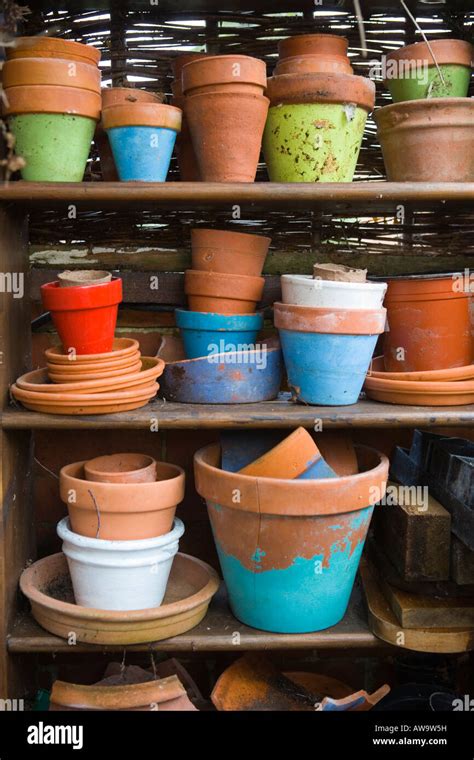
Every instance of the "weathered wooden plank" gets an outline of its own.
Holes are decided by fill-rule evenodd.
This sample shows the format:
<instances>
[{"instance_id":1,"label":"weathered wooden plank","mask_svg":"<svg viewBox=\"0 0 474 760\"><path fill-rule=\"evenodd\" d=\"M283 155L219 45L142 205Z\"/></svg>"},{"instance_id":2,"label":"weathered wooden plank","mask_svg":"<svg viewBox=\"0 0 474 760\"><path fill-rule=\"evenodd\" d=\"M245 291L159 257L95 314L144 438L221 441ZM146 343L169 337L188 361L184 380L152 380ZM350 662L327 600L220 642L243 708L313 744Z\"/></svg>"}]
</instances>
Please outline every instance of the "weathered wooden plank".
<instances>
[{"instance_id":1,"label":"weathered wooden plank","mask_svg":"<svg viewBox=\"0 0 474 760\"><path fill-rule=\"evenodd\" d=\"M386 598L401 627L407 629L437 629L441 628L452 629L465 629L470 627L474 628L474 600L467 598L447 598L439 599L435 597L426 595L410 594L394 587L382 580L381 587Z\"/></svg>"}]
</instances>

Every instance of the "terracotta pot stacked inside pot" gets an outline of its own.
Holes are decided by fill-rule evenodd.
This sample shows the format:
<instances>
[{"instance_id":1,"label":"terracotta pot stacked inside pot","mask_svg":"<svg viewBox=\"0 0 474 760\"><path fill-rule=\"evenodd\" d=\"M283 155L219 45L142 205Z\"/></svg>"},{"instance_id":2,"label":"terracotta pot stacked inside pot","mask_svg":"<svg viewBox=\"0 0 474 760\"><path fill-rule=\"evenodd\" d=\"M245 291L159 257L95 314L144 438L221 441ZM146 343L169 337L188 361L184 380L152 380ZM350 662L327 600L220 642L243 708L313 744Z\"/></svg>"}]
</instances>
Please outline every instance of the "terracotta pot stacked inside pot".
<instances>
[{"instance_id":1,"label":"terracotta pot stacked inside pot","mask_svg":"<svg viewBox=\"0 0 474 760\"><path fill-rule=\"evenodd\" d=\"M379 109L374 113L388 180L396 181L431 182L474 182L474 166L472 161L466 161L466 156L474 155L474 100L468 97L474 48L469 42L455 39L439 39L408 45L392 52L382 59L384 83L391 93L394 103Z\"/></svg>"},{"instance_id":2,"label":"terracotta pot stacked inside pot","mask_svg":"<svg viewBox=\"0 0 474 760\"><path fill-rule=\"evenodd\" d=\"M200 181L201 176L195 151L193 146L191 134L186 117L186 97L183 92L182 79L182 70L185 65L193 61L206 57L207 53L191 53L189 54L180 55L172 61L172 71L173 75L172 90L173 95L171 104L181 109L183 113L182 128L176 142L176 152L179 168L181 181Z\"/></svg>"},{"instance_id":3,"label":"terracotta pot stacked inside pot","mask_svg":"<svg viewBox=\"0 0 474 760\"><path fill-rule=\"evenodd\" d=\"M16 153L24 159L23 179L35 181L72 182L82 181L96 125L100 117L101 105L101 76L99 68L100 52L95 47L72 41L47 37L21 37L16 40L16 46L7 48L7 60L2 71L6 100L3 110L16 141Z\"/></svg>"},{"instance_id":4,"label":"terracotta pot stacked inside pot","mask_svg":"<svg viewBox=\"0 0 474 760\"><path fill-rule=\"evenodd\" d=\"M159 390L157 379L163 372L164 363L161 359L141 356L137 340L114 338L119 303L122 299L122 281L106 272L84 270L60 273L57 281L41 286L43 305L50 314L63 345L45 350L47 367L26 374L17 379L11 390L13 396L27 408L39 412L58 414L100 414L131 410L145 405Z\"/></svg>"},{"instance_id":5,"label":"terracotta pot stacked inside pot","mask_svg":"<svg viewBox=\"0 0 474 760\"><path fill-rule=\"evenodd\" d=\"M199 56L181 67L181 82L175 82L174 90L177 97L184 97L184 107L200 178L204 182L254 182L261 149L262 137L268 111L269 102L265 95L266 83L266 66L263 61L244 55Z\"/></svg>"},{"instance_id":6,"label":"terracotta pot stacked inside pot","mask_svg":"<svg viewBox=\"0 0 474 760\"><path fill-rule=\"evenodd\" d=\"M185 474L180 467L168 463L158 462L151 456L131 453L99 456L92 460L74 463L63 467L60 473L60 495L68 509L69 516L58 523L58 534L63 541L63 550L68 562L76 603L81 606L109 610L133 610L159 607L163 601L173 560L178 550L179 540L184 531L183 523L175 517L176 508L184 496Z\"/></svg>"},{"instance_id":7,"label":"terracotta pot stacked inside pot","mask_svg":"<svg viewBox=\"0 0 474 760\"><path fill-rule=\"evenodd\" d=\"M448 406L474 403L474 371L470 316L470 288L464 272L450 274L401 276L388 279L388 288L384 303L387 309L388 331L385 335L383 357L378 357L372 364L365 383L364 390L369 398L389 403L428 406Z\"/></svg>"},{"instance_id":8,"label":"terracotta pot stacked inside pot","mask_svg":"<svg viewBox=\"0 0 474 760\"><path fill-rule=\"evenodd\" d=\"M279 60L273 75L268 81L267 93L270 105L263 141L263 149L270 180L276 182L351 182L354 174L368 113L372 110L375 100L375 85L371 80L354 75L347 54L348 41L343 37L325 34L298 35L279 42Z\"/></svg>"}]
</instances>

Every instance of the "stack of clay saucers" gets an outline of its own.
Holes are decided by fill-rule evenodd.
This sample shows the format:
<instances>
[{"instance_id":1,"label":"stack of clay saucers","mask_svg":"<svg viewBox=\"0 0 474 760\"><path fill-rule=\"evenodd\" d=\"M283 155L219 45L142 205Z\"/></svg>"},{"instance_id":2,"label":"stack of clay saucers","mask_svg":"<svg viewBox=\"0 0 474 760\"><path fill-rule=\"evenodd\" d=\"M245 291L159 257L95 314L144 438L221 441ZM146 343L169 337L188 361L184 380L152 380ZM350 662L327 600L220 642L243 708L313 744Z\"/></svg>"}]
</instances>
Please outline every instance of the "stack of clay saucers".
<instances>
[{"instance_id":1,"label":"stack of clay saucers","mask_svg":"<svg viewBox=\"0 0 474 760\"><path fill-rule=\"evenodd\" d=\"M115 339L112 351L100 354L86 354L64 353L61 347L46 349L47 367L26 374L19 378L11 389L13 397L30 410L55 414L100 414L131 410L144 406L159 390L157 379L163 372L164 364L162 359L140 356L138 341L131 339Z\"/></svg>"}]
</instances>

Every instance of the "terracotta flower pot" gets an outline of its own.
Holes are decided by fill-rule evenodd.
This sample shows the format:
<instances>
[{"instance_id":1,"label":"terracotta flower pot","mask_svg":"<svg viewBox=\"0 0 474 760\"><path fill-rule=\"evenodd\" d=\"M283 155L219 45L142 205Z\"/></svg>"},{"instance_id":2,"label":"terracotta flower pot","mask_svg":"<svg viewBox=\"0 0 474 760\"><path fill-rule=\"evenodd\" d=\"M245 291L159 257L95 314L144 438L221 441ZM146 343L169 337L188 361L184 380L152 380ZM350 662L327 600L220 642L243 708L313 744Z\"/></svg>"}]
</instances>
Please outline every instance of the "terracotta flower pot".
<instances>
[{"instance_id":1,"label":"terracotta flower pot","mask_svg":"<svg viewBox=\"0 0 474 760\"><path fill-rule=\"evenodd\" d=\"M384 303L387 309L388 331L385 336L384 347L385 369L389 372L405 372L448 369L472 364L472 344L470 331L469 292L460 288L456 275L414 275L400 278L388 278L388 288Z\"/></svg>"},{"instance_id":2,"label":"terracotta flower pot","mask_svg":"<svg viewBox=\"0 0 474 760\"><path fill-rule=\"evenodd\" d=\"M202 181L211 182L254 182L256 174L261 150L262 138L268 112L269 100L262 95L241 93L209 92L186 97L185 112L189 127Z\"/></svg>"},{"instance_id":3,"label":"terracotta flower pot","mask_svg":"<svg viewBox=\"0 0 474 760\"><path fill-rule=\"evenodd\" d=\"M120 362L134 358L139 350L139 345L138 341L130 338L115 338L112 343L112 348L110 351L97 354L73 355L69 354L63 350L62 346L56 346L46 349L45 353L48 363L61 365L70 368L79 364L83 365L93 363L99 363L104 367Z\"/></svg>"},{"instance_id":4,"label":"terracotta flower pot","mask_svg":"<svg viewBox=\"0 0 474 760\"><path fill-rule=\"evenodd\" d=\"M474 100L469 98L456 98L452 97L408 101L387 106L377 110L374 115L377 126L377 133L381 144L388 181L439 182L474 182L474 162L468 159L474 155Z\"/></svg>"},{"instance_id":5,"label":"terracotta flower pot","mask_svg":"<svg viewBox=\"0 0 474 760\"><path fill-rule=\"evenodd\" d=\"M200 181L200 171L189 128L185 113L186 103L186 97L182 95L172 97L171 105L175 106L181 109L183 113L182 120L182 128L176 139L175 149L179 167L181 181L191 182Z\"/></svg>"},{"instance_id":6,"label":"terracotta flower pot","mask_svg":"<svg viewBox=\"0 0 474 760\"><path fill-rule=\"evenodd\" d=\"M175 97L183 96L182 77L182 71L184 66L196 60L203 58L208 57L208 53L188 53L179 55L171 61L171 67L174 80L172 84L172 90Z\"/></svg>"},{"instance_id":7,"label":"terracotta flower pot","mask_svg":"<svg viewBox=\"0 0 474 760\"><path fill-rule=\"evenodd\" d=\"M264 61L244 55L222 55L201 57L183 66L182 71L182 91L184 95L189 96L200 94L207 94L217 91L232 94L237 92L246 94L263 95L266 87L266 65Z\"/></svg>"},{"instance_id":8,"label":"terracotta flower pot","mask_svg":"<svg viewBox=\"0 0 474 760\"><path fill-rule=\"evenodd\" d=\"M133 483L156 482L156 460L149 456L141 454L123 453L125 454L116 454L97 457L85 463L84 468L84 474L86 479L90 481L112 483Z\"/></svg>"},{"instance_id":9,"label":"terracotta flower pot","mask_svg":"<svg viewBox=\"0 0 474 760\"><path fill-rule=\"evenodd\" d=\"M57 275L61 287L77 287L87 285L95 285L107 283L111 281L112 275L110 272L98 270L67 270Z\"/></svg>"},{"instance_id":10,"label":"terracotta flower pot","mask_svg":"<svg viewBox=\"0 0 474 760\"><path fill-rule=\"evenodd\" d=\"M97 66L79 62L49 58L14 58L4 64L2 70L2 82L4 89L19 86L64 86L70 88L78 88L91 91L100 94L101 88L101 72Z\"/></svg>"},{"instance_id":11,"label":"terracotta flower pot","mask_svg":"<svg viewBox=\"0 0 474 760\"><path fill-rule=\"evenodd\" d=\"M374 505L384 497L389 463L387 457L363 446L357 448L359 472L354 476L308 480L252 477L219 469L220 447L213 444L197 452L194 457L196 490L206 499L214 537L233 613L242 622L256 628L284 633L309 632L324 629L340 621L346 610ZM232 499L237 492L240 500Z\"/></svg>"},{"instance_id":12,"label":"terracotta flower pot","mask_svg":"<svg viewBox=\"0 0 474 760\"><path fill-rule=\"evenodd\" d=\"M185 274L185 292L188 297L189 310L200 312L212 312L220 314L249 314L255 311L257 302L261 300L265 281L263 277L252 277L243 275L225 274L214 272L203 272L195 270L187 270Z\"/></svg>"},{"instance_id":13,"label":"terracotta flower pot","mask_svg":"<svg viewBox=\"0 0 474 760\"><path fill-rule=\"evenodd\" d=\"M100 60L101 56L100 50L90 45L64 39L44 36L34 36L30 37L17 37L15 40L15 46L6 48L6 55L7 59L27 58L40 58L63 59L77 61L97 66Z\"/></svg>"},{"instance_id":14,"label":"terracotta flower pot","mask_svg":"<svg viewBox=\"0 0 474 760\"><path fill-rule=\"evenodd\" d=\"M468 95L474 49L470 42L454 39L439 39L430 41L429 47L426 42L420 42L403 47L389 53L384 60L384 83L391 93L394 102L401 102L415 99L428 98L463 97Z\"/></svg>"},{"instance_id":15,"label":"terracotta flower pot","mask_svg":"<svg viewBox=\"0 0 474 760\"><path fill-rule=\"evenodd\" d=\"M368 113L373 107L375 100L375 85L370 79L342 74L309 73L303 74L286 74L269 78L267 93L271 102L263 139L263 148L270 180L276 182L352 181L358 157Z\"/></svg>"},{"instance_id":16,"label":"terracotta flower pot","mask_svg":"<svg viewBox=\"0 0 474 760\"><path fill-rule=\"evenodd\" d=\"M280 58L273 75L292 73L333 73L352 74L353 70L347 57L348 42L346 38L337 35L319 34L310 34L308 35L300 35L280 41L279 46L279 54Z\"/></svg>"},{"instance_id":17,"label":"terracotta flower pot","mask_svg":"<svg viewBox=\"0 0 474 760\"><path fill-rule=\"evenodd\" d=\"M44 310L50 311L53 322L57 330L63 346L67 350L73 348L78 355L88 355L112 351L119 304L122 299L122 280L114 277L110 283L72 288L60 288L58 282L48 283L40 287Z\"/></svg>"},{"instance_id":18,"label":"terracotta flower pot","mask_svg":"<svg viewBox=\"0 0 474 760\"><path fill-rule=\"evenodd\" d=\"M294 431L281 442L254 461L242 468L239 472L243 475L258 477L286 479L300 478L309 468L324 462L318 448L310 435L304 428L300 427Z\"/></svg>"},{"instance_id":19,"label":"terracotta flower pot","mask_svg":"<svg viewBox=\"0 0 474 760\"><path fill-rule=\"evenodd\" d=\"M86 479L84 467L88 462L78 462L63 467L60 472L60 497L67 506L73 531L80 535L107 540L130 540L152 538L168 533L171 529L177 505L184 499L185 473L179 466L161 462L156 462L156 481L128 483L93 482Z\"/></svg>"},{"instance_id":20,"label":"terracotta flower pot","mask_svg":"<svg viewBox=\"0 0 474 760\"><path fill-rule=\"evenodd\" d=\"M53 684L50 701L49 711L157 711L192 710L196 709L188 699L186 691L177 676L171 676L167 678L152 679L142 683L107 685L103 684L91 685L73 684L57 680Z\"/></svg>"},{"instance_id":21,"label":"terracotta flower pot","mask_svg":"<svg viewBox=\"0 0 474 760\"><path fill-rule=\"evenodd\" d=\"M191 231L192 257L193 269L203 271L210 271L224 273L241 274L251 276L260 276L264 265L271 239L263 236L231 231L196 228Z\"/></svg>"}]
</instances>

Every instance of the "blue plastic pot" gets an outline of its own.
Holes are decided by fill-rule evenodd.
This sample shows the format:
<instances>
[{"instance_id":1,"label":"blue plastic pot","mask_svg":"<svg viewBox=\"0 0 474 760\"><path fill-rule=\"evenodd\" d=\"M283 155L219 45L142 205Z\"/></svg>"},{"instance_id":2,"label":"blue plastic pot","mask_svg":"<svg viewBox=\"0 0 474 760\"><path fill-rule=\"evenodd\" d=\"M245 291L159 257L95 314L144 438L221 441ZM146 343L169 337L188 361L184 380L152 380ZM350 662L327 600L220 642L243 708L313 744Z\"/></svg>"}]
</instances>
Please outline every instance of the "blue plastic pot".
<instances>
[{"instance_id":1,"label":"blue plastic pot","mask_svg":"<svg viewBox=\"0 0 474 760\"><path fill-rule=\"evenodd\" d=\"M347 608L375 502L383 494L388 474L388 458L366 447L358 447L360 472L356 475L326 480L281 480L274 478L257 478L219 470L220 448L213 443L195 454L195 482L198 493L206 500L215 542L233 613L242 622L255 628L282 633L307 633L331 627L341 620Z\"/></svg>"},{"instance_id":2,"label":"blue plastic pot","mask_svg":"<svg viewBox=\"0 0 474 760\"><path fill-rule=\"evenodd\" d=\"M176 323L179 328L183 340L186 357L191 359L228 352L242 351L247 347L252 348L263 325L263 314L237 315L223 315L215 313L196 312L179 309L175 311Z\"/></svg>"},{"instance_id":3,"label":"blue plastic pot","mask_svg":"<svg viewBox=\"0 0 474 760\"><path fill-rule=\"evenodd\" d=\"M164 182L166 179L176 139L177 132L171 129L146 126L125 126L110 128L107 132L118 174L121 181Z\"/></svg>"}]
</instances>

